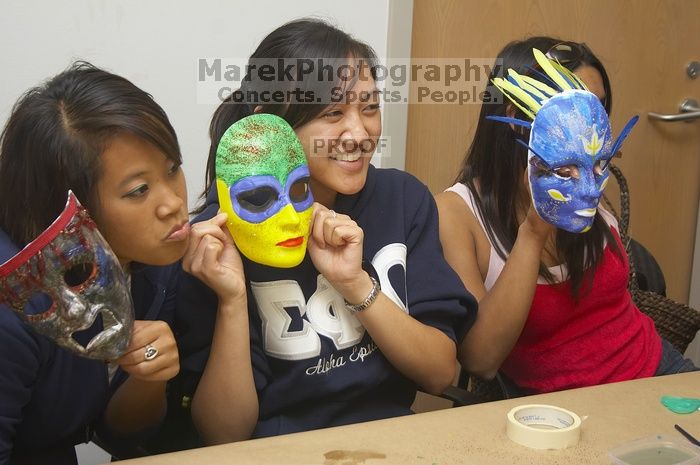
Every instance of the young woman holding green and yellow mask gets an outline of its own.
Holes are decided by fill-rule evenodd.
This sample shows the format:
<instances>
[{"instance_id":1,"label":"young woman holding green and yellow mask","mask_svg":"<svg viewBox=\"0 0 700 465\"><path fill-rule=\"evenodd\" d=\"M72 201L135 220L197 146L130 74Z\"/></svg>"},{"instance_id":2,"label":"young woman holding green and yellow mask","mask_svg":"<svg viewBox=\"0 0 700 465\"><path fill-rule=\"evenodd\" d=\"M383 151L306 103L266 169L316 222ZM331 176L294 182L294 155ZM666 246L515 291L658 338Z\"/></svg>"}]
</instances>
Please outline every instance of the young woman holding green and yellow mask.
<instances>
[{"instance_id":1,"label":"young woman holding green and yellow mask","mask_svg":"<svg viewBox=\"0 0 700 465\"><path fill-rule=\"evenodd\" d=\"M439 243L436 205L426 186L404 172L376 168L369 163L381 134L380 94L372 71L377 58L369 46L319 20L300 20L283 25L266 37L250 59L251 64L291 65L293 74L296 61L360 71L352 78L323 82L316 73L303 74L294 82L270 82L254 74L245 78L242 89L219 107L212 121L206 205L192 227L190 244L182 266L196 277L182 276L178 293L179 346L186 379L182 384L197 387L192 398L192 418L206 443L218 443L301 431L409 414L417 387L432 393L441 392L454 379L456 344L474 320L475 303L443 257ZM293 144L288 137L272 146L286 150L288 162L279 164L256 158L268 144L252 144L265 118L284 118L299 139ZM309 173L308 184L315 200L307 244L301 244L301 224L309 213L304 168L298 162L298 143L303 149ZM290 97L279 103L237 97L276 90ZM286 255L296 246L303 257L298 264ZM239 143L249 148L218 152ZM311 103L300 100L311 93L317 98ZM223 165L237 167L224 175ZM212 187L219 177L220 194ZM270 135L277 129L268 127L263 133ZM229 215L216 214L223 206ZM234 238L223 227L228 222Z\"/></svg>"}]
</instances>

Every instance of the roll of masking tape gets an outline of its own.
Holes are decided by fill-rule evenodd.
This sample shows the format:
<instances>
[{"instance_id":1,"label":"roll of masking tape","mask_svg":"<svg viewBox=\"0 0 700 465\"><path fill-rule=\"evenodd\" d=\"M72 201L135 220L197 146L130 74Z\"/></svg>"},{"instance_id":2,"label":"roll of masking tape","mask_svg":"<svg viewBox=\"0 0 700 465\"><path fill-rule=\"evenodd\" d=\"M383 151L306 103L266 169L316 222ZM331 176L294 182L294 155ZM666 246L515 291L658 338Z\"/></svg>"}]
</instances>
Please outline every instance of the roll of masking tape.
<instances>
[{"instance_id":1,"label":"roll of masking tape","mask_svg":"<svg viewBox=\"0 0 700 465\"><path fill-rule=\"evenodd\" d=\"M580 438L581 424L581 418L573 412L555 406L536 404L518 406L510 410L507 415L507 426L506 431L509 438L516 443L535 449L563 449L577 444Z\"/></svg>"}]
</instances>

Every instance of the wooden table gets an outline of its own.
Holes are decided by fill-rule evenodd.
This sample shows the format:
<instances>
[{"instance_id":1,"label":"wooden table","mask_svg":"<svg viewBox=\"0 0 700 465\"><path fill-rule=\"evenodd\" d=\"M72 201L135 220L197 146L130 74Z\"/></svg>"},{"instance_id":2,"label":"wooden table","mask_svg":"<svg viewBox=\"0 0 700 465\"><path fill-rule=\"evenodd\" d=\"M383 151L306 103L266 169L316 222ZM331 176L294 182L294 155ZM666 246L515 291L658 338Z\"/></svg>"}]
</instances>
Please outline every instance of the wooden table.
<instances>
[{"instance_id":1,"label":"wooden table","mask_svg":"<svg viewBox=\"0 0 700 465\"><path fill-rule=\"evenodd\" d=\"M684 440L673 428L676 423L700 438L700 412L684 415L674 414L662 406L659 400L662 395L700 397L700 372L662 377L645 379L437 411L397 418L217 446L120 462L125 465L186 464L197 465L252 464L317 465L373 465L526 464L530 465L551 464L609 464L607 452L618 445L635 439L661 434ZM584 418L579 445L563 450L532 450L510 441L505 432L506 414L514 406L532 403L552 404L572 411Z\"/></svg>"}]
</instances>

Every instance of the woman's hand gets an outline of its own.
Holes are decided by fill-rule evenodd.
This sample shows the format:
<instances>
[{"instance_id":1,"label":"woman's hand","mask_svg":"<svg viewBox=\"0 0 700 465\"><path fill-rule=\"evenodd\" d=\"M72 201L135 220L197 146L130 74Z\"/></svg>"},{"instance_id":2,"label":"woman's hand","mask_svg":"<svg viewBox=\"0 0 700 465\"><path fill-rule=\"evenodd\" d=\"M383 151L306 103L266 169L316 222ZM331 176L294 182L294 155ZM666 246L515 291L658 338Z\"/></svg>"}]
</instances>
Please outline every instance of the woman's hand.
<instances>
[{"instance_id":1,"label":"woman's hand","mask_svg":"<svg viewBox=\"0 0 700 465\"><path fill-rule=\"evenodd\" d=\"M366 272L362 270L363 241L364 235L363 231L349 216L340 214L326 208L316 202L311 222L308 250L316 269L328 279L337 291L341 293L346 299L353 297L353 291L358 288L371 287L371 283ZM367 293L366 291L359 300L361 301Z\"/></svg>"},{"instance_id":2,"label":"woman's hand","mask_svg":"<svg viewBox=\"0 0 700 465\"><path fill-rule=\"evenodd\" d=\"M241 257L226 226L227 214L221 213L212 219L194 224L191 228L188 247L183 259L183 268L209 286L218 296L218 308L208 361L193 397L191 409L192 419L203 440L209 444L217 444L250 438L258 417L258 402L251 361L246 281Z\"/></svg>"},{"instance_id":3,"label":"woman's hand","mask_svg":"<svg viewBox=\"0 0 700 465\"><path fill-rule=\"evenodd\" d=\"M116 361L124 371L134 378L144 381L168 381L178 374L180 368L178 351L173 333L170 327L165 321L137 320L134 324L134 329L130 343L125 353Z\"/></svg>"},{"instance_id":4,"label":"woman's hand","mask_svg":"<svg viewBox=\"0 0 700 465\"><path fill-rule=\"evenodd\" d=\"M524 230L532 234L543 243L547 240L547 238L555 234L556 227L542 219L536 211L534 205L531 204L525 219L520 226L520 233Z\"/></svg>"},{"instance_id":5,"label":"woman's hand","mask_svg":"<svg viewBox=\"0 0 700 465\"><path fill-rule=\"evenodd\" d=\"M519 233L523 232L532 234L535 238L544 244L548 237L553 236L556 230L555 226L547 222L539 216L531 199L531 194L528 176L528 170L526 169L524 173L524 177L523 181L530 201L528 212L524 220L521 224L519 229Z\"/></svg>"},{"instance_id":6,"label":"woman's hand","mask_svg":"<svg viewBox=\"0 0 700 465\"><path fill-rule=\"evenodd\" d=\"M194 224L191 229L188 247L182 261L183 269L201 280L217 293L220 301L234 300L245 296L246 290L244 271L240 255L225 225L227 217L226 213L221 213L209 220Z\"/></svg>"}]
</instances>

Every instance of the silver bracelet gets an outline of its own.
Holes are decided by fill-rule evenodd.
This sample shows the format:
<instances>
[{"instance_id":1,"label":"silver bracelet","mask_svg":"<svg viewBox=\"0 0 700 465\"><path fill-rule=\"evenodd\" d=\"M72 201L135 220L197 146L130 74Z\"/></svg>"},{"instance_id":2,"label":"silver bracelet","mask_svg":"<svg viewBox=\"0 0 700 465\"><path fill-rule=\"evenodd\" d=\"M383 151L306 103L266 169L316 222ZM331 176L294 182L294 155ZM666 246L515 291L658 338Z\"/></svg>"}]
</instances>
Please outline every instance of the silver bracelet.
<instances>
[{"instance_id":1,"label":"silver bracelet","mask_svg":"<svg viewBox=\"0 0 700 465\"><path fill-rule=\"evenodd\" d=\"M351 313L355 313L363 311L367 309L376 299L381 291L381 287L379 281L373 277L369 276L372 282L373 286L371 290L365 299L361 303L357 304L352 304L345 300L346 307Z\"/></svg>"}]
</instances>

